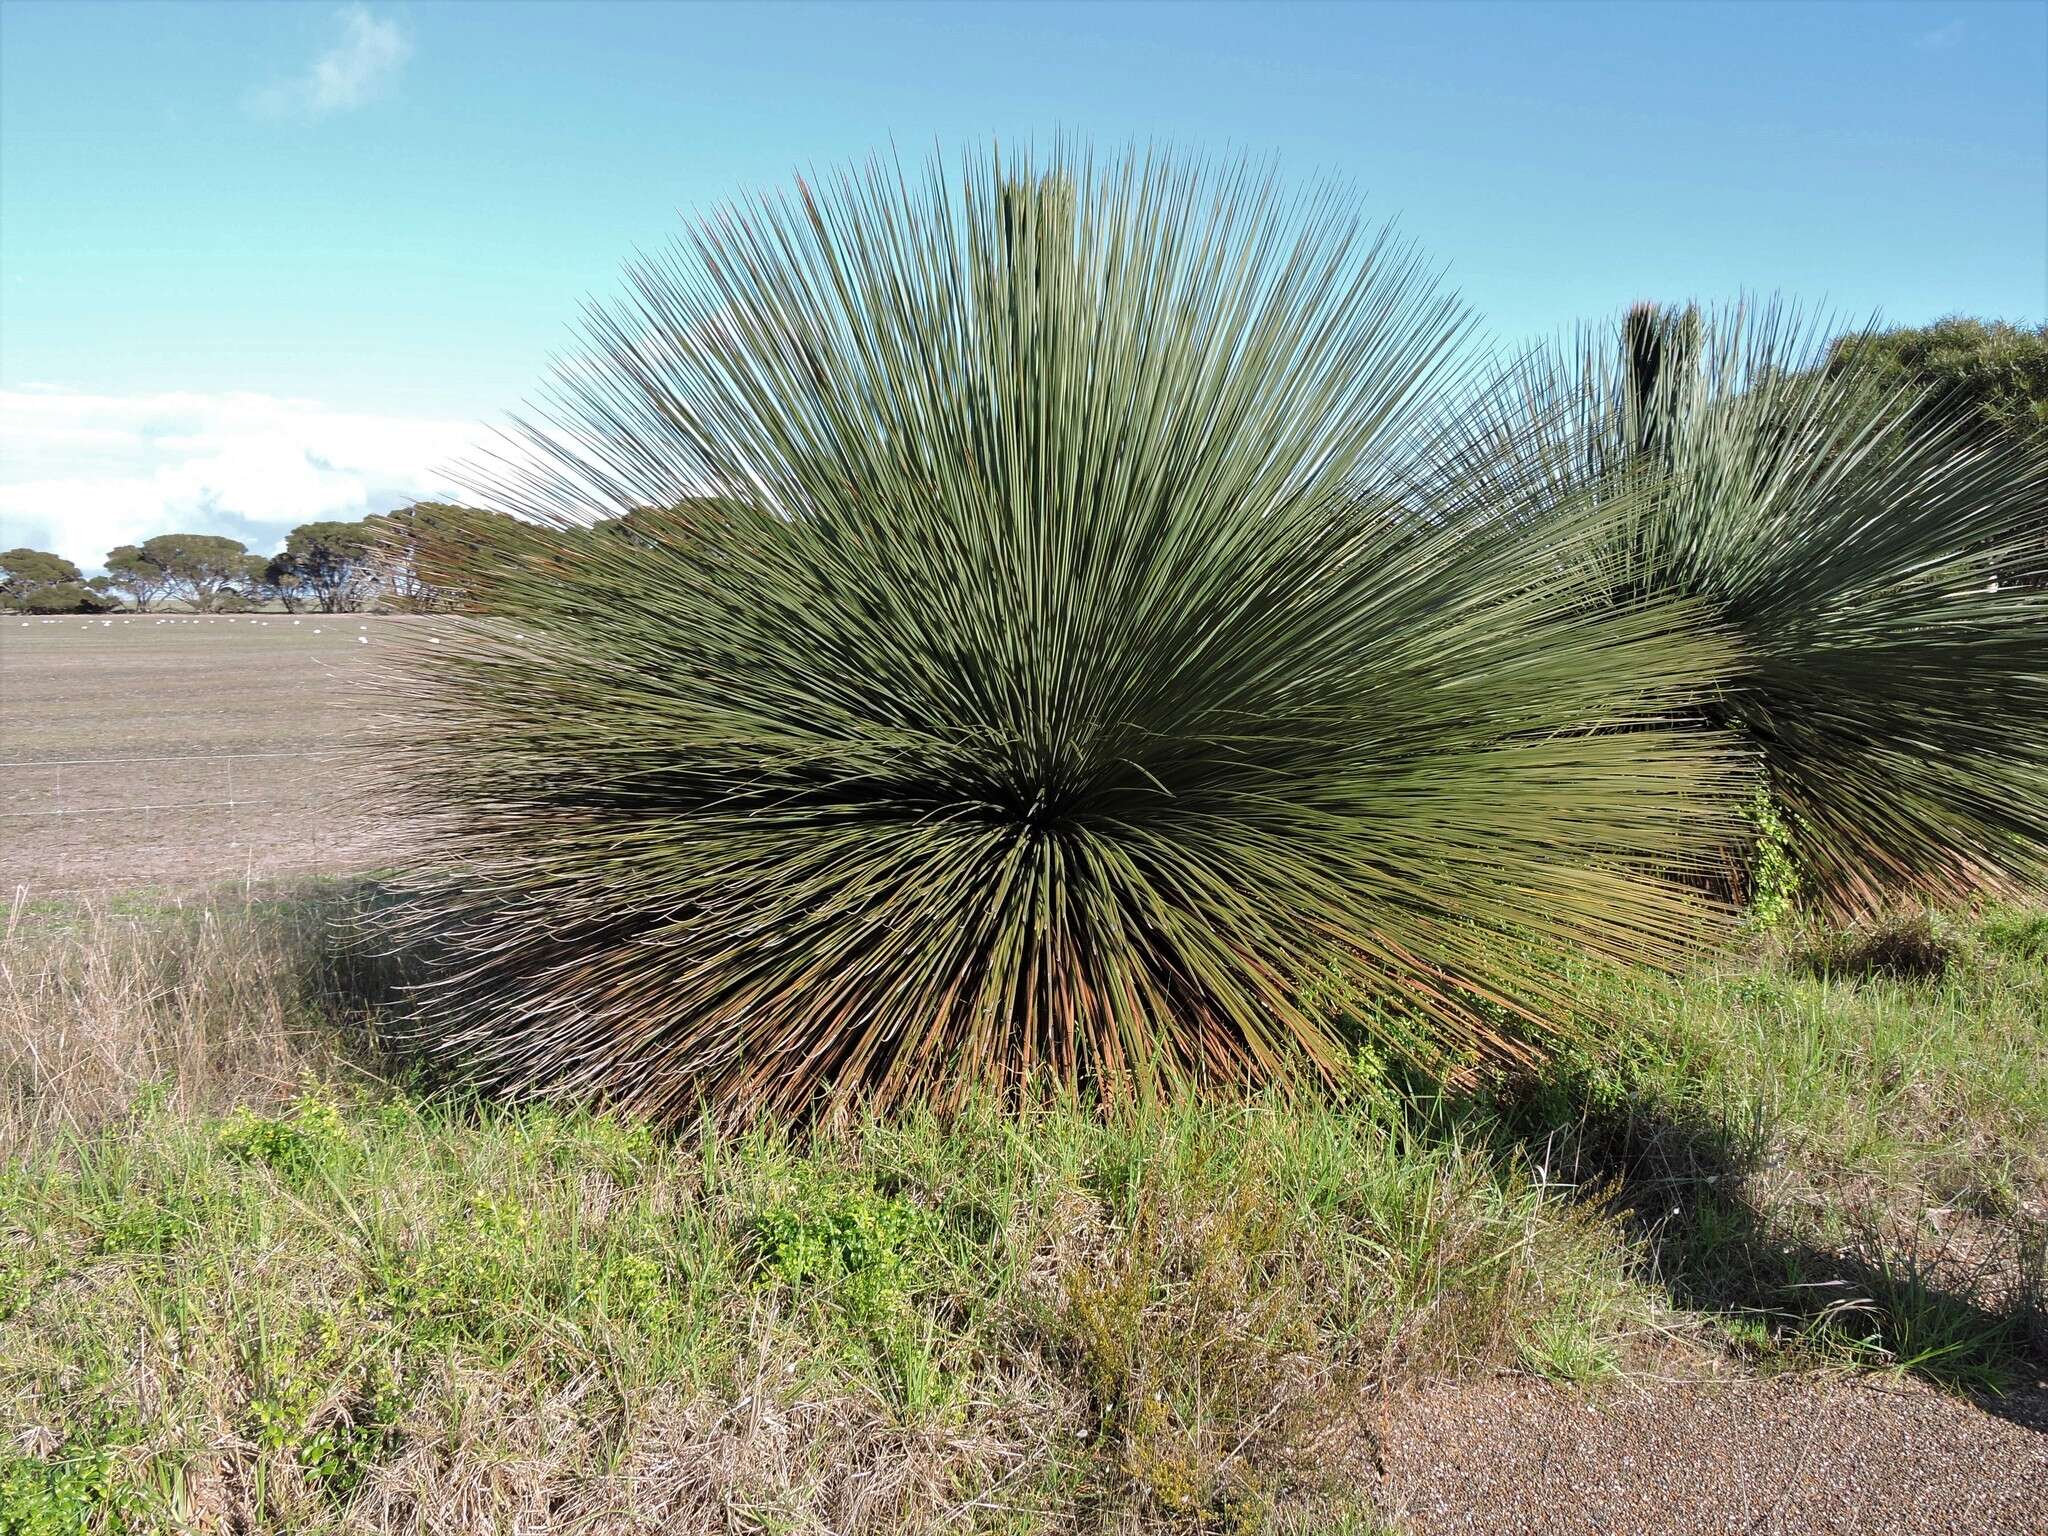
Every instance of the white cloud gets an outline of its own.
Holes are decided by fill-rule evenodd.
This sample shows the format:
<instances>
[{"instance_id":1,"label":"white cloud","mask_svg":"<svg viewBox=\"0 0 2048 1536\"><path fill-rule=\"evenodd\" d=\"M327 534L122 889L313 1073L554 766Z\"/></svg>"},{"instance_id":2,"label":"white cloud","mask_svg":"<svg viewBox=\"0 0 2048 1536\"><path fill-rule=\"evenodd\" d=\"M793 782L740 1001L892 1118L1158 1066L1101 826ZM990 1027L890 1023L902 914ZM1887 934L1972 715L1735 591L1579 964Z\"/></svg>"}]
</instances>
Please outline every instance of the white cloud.
<instances>
[{"instance_id":1,"label":"white cloud","mask_svg":"<svg viewBox=\"0 0 2048 1536\"><path fill-rule=\"evenodd\" d=\"M1916 46L1924 51L1948 51L1959 45L1964 39L1968 30L1967 23L1960 18L1918 35Z\"/></svg>"},{"instance_id":2,"label":"white cloud","mask_svg":"<svg viewBox=\"0 0 2048 1536\"><path fill-rule=\"evenodd\" d=\"M320 117L357 108L373 98L404 64L413 49L408 32L397 20L377 17L363 4L350 4L334 13L342 36L300 75L273 84L254 94L251 105L263 115Z\"/></svg>"},{"instance_id":3,"label":"white cloud","mask_svg":"<svg viewBox=\"0 0 2048 1536\"><path fill-rule=\"evenodd\" d=\"M98 567L108 549L167 531L218 533L240 539L255 552L271 553L297 523L324 518L352 519L418 498L451 495L451 466L494 448L494 433L472 422L379 416L335 411L311 401L245 393L111 396L34 386L0 393L0 548L23 546L53 550L89 570Z\"/></svg>"}]
</instances>

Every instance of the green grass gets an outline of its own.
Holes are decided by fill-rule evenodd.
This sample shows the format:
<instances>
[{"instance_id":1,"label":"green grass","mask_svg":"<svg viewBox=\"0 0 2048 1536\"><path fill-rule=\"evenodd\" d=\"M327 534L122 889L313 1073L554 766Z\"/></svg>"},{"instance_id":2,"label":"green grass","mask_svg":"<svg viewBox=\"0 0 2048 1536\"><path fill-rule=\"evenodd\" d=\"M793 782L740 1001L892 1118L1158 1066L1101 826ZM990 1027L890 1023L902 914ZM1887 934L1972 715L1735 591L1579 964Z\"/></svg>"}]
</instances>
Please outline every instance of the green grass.
<instances>
[{"instance_id":1,"label":"green grass","mask_svg":"<svg viewBox=\"0 0 2048 1536\"><path fill-rule=\"evenodd\" d=\"M1510 1370L1596 1384L1688 1348L1695 1369L1902 1369L1960 1388L2007 1386L2042 1358L2040 1227L2048 1190L2048 921L2024 911L1910 922L1885 935L1798 933L1669 985L1562 967L1587 1016L1580 1044L1540 1081L1482 1099L1413 1095L1370 1075L1349 1104L1222 1100L1106 1122L1076 1106L868 1119L813 1138L650 1128L569 1108L498 1105L412 1086L376 1050L366 968L332 954L331 916L363 909L332 886L305 897L114 916L94 906L18 928L0 965L0 1421L0 1532L465 1529L742 1519L760 1530L1374 1530L1368 1405L1425 1377Z\"/></svg>"},{"instance_id":2,"label":"green grass","mask_svg":"<svg viewBox=\"0 0 2048 1536\"><path fill-rule=\"evenodd\" d=\"M1561 1062L1544 1088L1508 1110L1506 1125L1588 1176L1621 1180L1614 1204L1628 1208L1666 1287L1769 1361L1899 1366L1960 1386L2004 1388L2025 1375L2047 1350L2042 1273L2048 1202L2048 920L2033 912L1997 909L1974 920L1921 913L1842 932L1807 926L1770 939L1753 954L1668 985L1582 975L1580 991L1605 1017L1605 1038Z\"/></svg>"},{"instance_id":3,"label":"green grass","mask_svg":"<svg viewBox=\"0 0 2048 1536\"><path fill-rule=\"evenodd\" d=\"M896 1477L867 1528L914 1526L1000 1490L1008 1514L984 1528L1069 1530L1112 1508L1196 1527L1227 1517L1248 1529L1345 1502L1314 1473L1322 1440L1357 1433L1366 1389L1426 1362L1584 1373L1608 1369L1638 1309L1613 1228L1537 1191L1474 1144L1427 1142L1372 1114L1217 1107L1109 1128L1081 1112L884 1123L801 1148L773 1134L667 1140L602 1116L309 1090L278 1110L191 1119L148 1104L117 1125L22 1158L0 1182L0 1223L16 1236L0 1328L7 1414L49 1450L30 1461L86 1467L140 1523L240 1516L263 1528L380 1527L436 1507L612 1509L680 1451L725 1458L713 1483L666 1492L676 1519L703 1500L738 1499L789 1518L852 1505L856 1475Z\"/></svg>"}]
</instances>

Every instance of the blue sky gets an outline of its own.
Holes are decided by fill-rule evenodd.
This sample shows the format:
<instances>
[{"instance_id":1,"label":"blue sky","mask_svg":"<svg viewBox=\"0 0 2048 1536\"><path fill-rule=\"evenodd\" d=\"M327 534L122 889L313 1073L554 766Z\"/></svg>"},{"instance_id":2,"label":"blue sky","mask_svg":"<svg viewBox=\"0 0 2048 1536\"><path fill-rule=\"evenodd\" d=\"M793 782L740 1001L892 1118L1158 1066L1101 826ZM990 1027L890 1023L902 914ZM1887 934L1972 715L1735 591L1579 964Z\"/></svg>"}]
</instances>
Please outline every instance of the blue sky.
<instances>
[{"instance_id":1,"label":"blue sky","mask_svg":"<svg viewBox=\"0 0 2048 1536\"><path fill-rule=\"evenodd\" d=\"M433 466L534 391L585 295L613 292L622 256L667 237L680 211L876 149L1070 134L1276 154L1288 174L1340 173L1438 259L1504 346L1652 297L1715 299L1760 289L1909 323L1956 311L2034 321L2048 315L2048 4L1756 4L950 5L43 4L9 0L0 24L0 541L33 535L92 557L109 537L201 523L263 541L306 514L350 515L435 483Z\"/></svg>"}]
</instances>

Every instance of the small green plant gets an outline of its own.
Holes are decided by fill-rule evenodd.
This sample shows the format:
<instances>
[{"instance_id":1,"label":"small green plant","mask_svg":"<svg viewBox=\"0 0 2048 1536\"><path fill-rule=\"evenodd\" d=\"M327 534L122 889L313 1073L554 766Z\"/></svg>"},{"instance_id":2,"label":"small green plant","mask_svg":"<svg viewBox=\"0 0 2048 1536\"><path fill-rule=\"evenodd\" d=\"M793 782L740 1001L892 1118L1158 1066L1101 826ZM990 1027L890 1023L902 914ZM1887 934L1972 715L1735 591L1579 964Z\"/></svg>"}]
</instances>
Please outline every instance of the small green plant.
<instances>
[{"instance_id":1,"label":"small green plant","mask_svg":"<svg viewBox=\"0 0 2048 1536\"><path fill-rule=\"evenodd\" d=\"M2048 964L2048 913L2022 910L2005 910L1989 913L1981 925L1981 940L1994 953L2020 962Z\"/></svg>"},{"instance_id":2,"label":"small green plant","mask_svg":"<svg viewBox=\"0 0 2048 1536\"><path fill-rule=\"evenodd\" d=\"M354 1492L375 1465L392 1454L398 1446L403 1402L395 1375L388 1364L381 1361L371 1368L348 1418L307 1433L296 1448L296 1456L311 1478L337 1502Z\"/></svg>"},{"instance_id":3,"label":"small green plant","mask_svg":"<svg viewBox=\"0 0 2048 1536\"><path fill-rule=\"evenodd\" d=\"M118 1451L138 1437L137 1427L102 1409L89 1416L89 1425L70 1437L48 1458L20 1454L11 1443L0 1447L0 1536L118 1536L141 1531L142 1494L121 1478Z\"/></svg>"},{"instance_id":4,"label":"small green plant","mask_svg":"<svg viewBox=\"0 0 2048 1536\"><path fill-rule=\"evenodd\" d=\"M100 1221L97 1234L97 1250L106 1254L162 1254L170 1252L199 1229L194 1216L171 1201L145 1196L124 1201Z\"/></svg>"},{"instance_id":5,"label":"small green plant","mask_svg":"<svg viewBox=\"0 0 2048 1536\"><path fill-rule=\"evenodd\" d=\"M870 1362L892 1403L908 1422L928 1421L953 1406L957 1384L944 1365L932 1323L912 1303L923 1282L919 1262L939 1236L937 1218L908 1202L867 1188L839 1186L829 1175L805 1174L794 1190L755 1217L752 1234L760 1282L819 1299L846 1329L845 1340Z\"/></svg>"},{"instance_id":6,"label":"small green plant","mask_svg":"<svg viewBox=\"0 0 2048 1536\"><path fill-rule=\"evenodd\" d=\"M23 1260L12 1255L0 1256L0 1324L8 1321L26 1306L36 1278L36 1271Z\"/></svg>"},{"instance_id":7,"label":"small green plant","mask_svg":"<svg viewBox=\"0 0 2048 1536\"><path fill-rule=\"evenodd\" d=\"M631 1249L582 1250L576 1261L576 1288L583 1297L607 1312L629 1320L642 1328L653 1329L666 1325L675 1314L676 1300L665 1265L651 1255Z\"/></svg>"},{"instance_id":8,"label":"small green plant","mask_svg":"<svg viewBox=\"0 0 2048 1536\"><path fill-rule=\"evenodd\" d=\"M1747 805L1747 817L1755 837L1750 874L1748 922L1755 931L1770 931L1784 924L1797 910L1801 884L1792 831L1766 787L1759 785Z\"/></svg>"},{"instance_id":9,"label":"small green plant","mask_svg":"<svg viewBox=\"0 0 2048 1536\"><path fill-rule=\"evenodd\" d=\"M404 1402L393 1360L379 1353L366 1358L347 1323L361 1320L358 1306L324 1313L294 1342L259 1340L250 1372L260 1387L246 1407L252 1438L259 1450L289 1457L333 1500L343 1499L358 1487L372 1466L396 1449Z\"/></svg>"},{"instance_id":10,"label":"small green plant","mask_svg":"<svg viewBox=\"0 0 2048 1536\"><path fill-rule=\"evenodd\" d=\"M1581 1382L1596 1380L1617 1374L1620 1366L1606 1340L1595 1337L1574 1320L1544 1318L1529 1329L1520 1339L1520 1352L1525 1363L1538 1374L1558 1381Z\"/></svg>"},{"instance_id":11,"label":"small green plant","mask_svg":"<svg viewBox=\"0 0 2048 1536\"><path fill-rule=\"evenodd\" d=\"M87 1536L96 1529L127 1530L127 1522L115 1511L118 1497L113 1481L113 1456L104 1447L83 1454L67 1450L48 1460L11 1454L0 1462L0 1536Z\"/></svg>"},{"instance_id":12,"label":"small green plant","mask_svg":"<svg viewBox=\"0 0 2048 1536\"><path fill-rule=\"evenodd\" d=\"M216 1127L215 1140L220 1150L237 1161L267 1166L290 1181L301 1182L323 1167L331 1167L353 1147L352 1136L337 1104L311 1088L300 1095L285 1114L276 1117L260 1115L245 1105L239 1106Z\"/></svg>"},{"instance_id":13,"label":"small green plant","mask_svg":"<svg viewBox=\"0 0 2048 1536\"><path fill-rule=\"evenodd\" d=\"M658 1145L653 1126L644 1119L607 1113L575 1115L567 1119L564 1138L558 1150L558 1160L566 1164L596 1161L620 1184L631 1184L657 1155Z\"/></svg>"},{"instance_id":14,"label":"small green plant","mask_svg":"<svg viewBox=\"0 0 2048 1536\"><path fill-rule=\"evenodd\" d=\"M903 1201L864 1189L833 1190L810 1182L757 1217L754 1231L765 1279L799 1292L816 1287L829 1290L855 1319L872 1320L892 1312L905 1298L913 1273L909 1252L930 1234L930 1217Z\"/></svg>"},{"instance_id":15,"label":"small green plant","mask_svg":"<svg viewBox=\"0 0 2048 1536\"><path fill-rule=\"evenodd\" d=\"M159 1079L144 1084L138 1091L130 1109L131 1118L139 1122L150 1120L162 1114L173 1098L175 1085L167 1080Z\"/></svg>"},{"instance_id":16,"label":"small green plant","mask_svg":"<svg viewBox=\"0 0 2048 1536\"><path fill-rule=\"evenodd\" d=\"M534 1216L531 1210L510 1197L473 1196L466 1205L466 1222L459 1228L438 1233L416 1250L399 1254L389 1277L388 1292L392 1308L419 1338L483 1340L497 1335L514 1303L532 1288L540 1266L533 1245Z\"/></svg>"}]
</instances>

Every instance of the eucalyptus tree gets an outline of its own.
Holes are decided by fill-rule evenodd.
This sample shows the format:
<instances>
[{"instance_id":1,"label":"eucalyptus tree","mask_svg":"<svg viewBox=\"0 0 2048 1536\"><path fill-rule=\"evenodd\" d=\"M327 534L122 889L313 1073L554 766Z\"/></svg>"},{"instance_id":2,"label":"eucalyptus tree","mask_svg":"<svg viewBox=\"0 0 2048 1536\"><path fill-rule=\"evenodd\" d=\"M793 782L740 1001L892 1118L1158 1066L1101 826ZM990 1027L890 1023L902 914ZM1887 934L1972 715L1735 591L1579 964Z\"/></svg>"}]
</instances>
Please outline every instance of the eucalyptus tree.
<instances>
[{"instance_id":1,"label":"eucalyptus tree","mask_svg":"<svg viewBox=\"0 0 2048 1536\"><path fill-rule=\"evenodd\" d=\"M308 601L325 613L360 611L374 600L378 589L380 530L368 521L321 520L300 525L291 531L278 558L276 576L292 585Z\"/></svg>"},{"instance_id":2,"label":"eucalyptus tree","mask_svg":"<svg viewBox=\"0 0 2048 1536\"><path fill-rule=\"evenodd\" d=\"M128 544L115 547L105 556L106 590L118 593L138 612L147 612L175 590L175 577L147 553L142 546Z\"/></svg>"},{"instance_id":3,"label":"eucalyptus tree","mask_svg":"<svg viewBox=\"0 0 2048 1536\"><path fill-rule=\"evenodd\" d=\"M25 607L31 599L49 590L79 586L84 578L75 564L55 553L23 547L0 552L0 606L15 608Z\"/></svg>"},{"instance_id":4,"label":"eucalyptus tree","mask_svg":"<svg viewBox=\"0 0 2048 1536\"><path fill-rule=\"evenodd\" d=\"M168 592L182 593L196 613L212 612L221 593L231 591L246 574L247 550L242 542L223 536L172 532L150 538L139 547L140 561L165 575Z\"/></svg>"}]
</instances>

